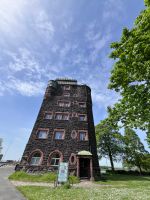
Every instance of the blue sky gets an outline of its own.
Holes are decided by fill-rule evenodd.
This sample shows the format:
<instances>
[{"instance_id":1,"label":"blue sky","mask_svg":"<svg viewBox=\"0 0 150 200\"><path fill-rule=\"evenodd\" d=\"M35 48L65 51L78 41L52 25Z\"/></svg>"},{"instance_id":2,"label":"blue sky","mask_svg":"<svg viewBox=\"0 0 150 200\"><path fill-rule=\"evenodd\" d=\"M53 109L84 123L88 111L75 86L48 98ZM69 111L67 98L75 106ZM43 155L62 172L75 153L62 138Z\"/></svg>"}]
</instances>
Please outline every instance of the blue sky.
<instances>
[{"instance_id":1,"label":"blue sky","mask_svg":"<svg viewBox=\"0 0 150 200\"><path fill-rule=\"evenodd\" d=\"M109 47L111 42L116 41L120 38L123 27L132 27L135 19L144 8L144 4L143 0L87 0L12 0L0 0L0 112L0 135L4 140L3 146L4 146L3 152L6 159L20 159L32 129L40 107L48 80L60 77L71 77L76 79L81 83L87 84L92 88L93 108L95 124L106 117L106 107L113 104L118 99L118 94L107 89L107 85L109 81L110 71L114 62L108 58L110 51ZM139 134L144 142L144 134Z\"/></svg>"}]
</instances>

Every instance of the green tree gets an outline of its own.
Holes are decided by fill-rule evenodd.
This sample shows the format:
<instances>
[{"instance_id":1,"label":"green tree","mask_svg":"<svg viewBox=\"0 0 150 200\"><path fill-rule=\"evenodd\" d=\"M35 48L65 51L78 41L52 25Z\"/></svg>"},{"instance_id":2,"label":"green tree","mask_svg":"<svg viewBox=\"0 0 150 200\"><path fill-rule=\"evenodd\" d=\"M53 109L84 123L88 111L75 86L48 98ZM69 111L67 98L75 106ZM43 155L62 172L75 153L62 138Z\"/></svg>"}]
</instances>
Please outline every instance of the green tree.
<instances>
[{"instance_id":1,"label":"green tree","mask_svg":"<svg viewBox=\"0 0 150 200\"><path fill-rule=\"evenodd\" d=\"M112 122L107 119L106 119L102 121L96 126L96 134L98 150L98 155L99 153L100 157L109 157L110 162L112 170L113 171L115 171L114 165L114 161L117 161L121 159L121 157L123 150L123 143L122 136L114 126L112 126Z\"/></svg>"},{"instance_id":2,"label":"green tree","mask_svg":"<svg viewBox=\"0 0 150 200\"><path fill-rule=\"evenodd\" d=\"M130 128L125 128L124 141L125 146L124 151L124 156L123 161L124 165L126 165L132 167L138 167L141 175L142 171L143 163L143 161L145 157L146 156L144 155L149 153L145 150L144 146L140 140L140 139L136 133L135 132L135 131Z\"/></svg>"},{"instance_id":3,"label":"green tree","mask_svg":"<svg viewBox=\"0 0 150 200\"><path fill-rule=\"evenodd\" d=\"M122 34L120 41L112 43L110 47L114 49L110 55L115 61L111 74L109 86L110 89L114 89L115 91L120 93L122 97L114 106L111 110L110 115L118 116L118 120L121 120L124 125L128 125L131 127L139 128L147 131L148 141L150 145L150 114L149 110L150 106L150 0L145 0L146 8L140 14L137 18L134 25L132 29L124 28Z\"/></svg>"},{"instance_id":4,"label":"green tree","mask_svg":"<svg viewBox=\"0 0 150 200\"><path fill-rule=\"evenodd\" d=\"M147 154L144 154L142 161L142 168L147 171L149 172L150 170L150 154L149 153L145 153Z\"/></svg>"}]
</instances>

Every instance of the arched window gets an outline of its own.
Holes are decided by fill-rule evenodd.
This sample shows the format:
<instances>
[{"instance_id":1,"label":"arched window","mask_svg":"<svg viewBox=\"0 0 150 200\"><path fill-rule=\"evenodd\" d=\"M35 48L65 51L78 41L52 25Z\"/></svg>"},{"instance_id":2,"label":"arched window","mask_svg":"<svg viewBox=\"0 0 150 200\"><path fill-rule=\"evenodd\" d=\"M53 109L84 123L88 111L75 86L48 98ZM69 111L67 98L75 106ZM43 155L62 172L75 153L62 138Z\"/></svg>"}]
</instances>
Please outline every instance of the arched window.
<instances>
[{"instance_id":1,"label":"arched window","mask_svg":"<svg viewBox=\"0 0 150 200\"><path fill-rule=\"evenodd\" d=\"M61 152L60 152L56 150L57 151L52 152L50 155L48 163L50 166L58 167L60 162L61 160L62 162L62 157L63 157Z\"/></svg>"},{"instance_id":2,"label":"arched window","mask_svg":"<svg viewBox=\"0 0 150 200\"><path fill-rule=\"evenodd\" d=\"M35 152L32 156L30 160L30 165L40 165L42 156L40 152Z\"/></svg>"}]
</instances>

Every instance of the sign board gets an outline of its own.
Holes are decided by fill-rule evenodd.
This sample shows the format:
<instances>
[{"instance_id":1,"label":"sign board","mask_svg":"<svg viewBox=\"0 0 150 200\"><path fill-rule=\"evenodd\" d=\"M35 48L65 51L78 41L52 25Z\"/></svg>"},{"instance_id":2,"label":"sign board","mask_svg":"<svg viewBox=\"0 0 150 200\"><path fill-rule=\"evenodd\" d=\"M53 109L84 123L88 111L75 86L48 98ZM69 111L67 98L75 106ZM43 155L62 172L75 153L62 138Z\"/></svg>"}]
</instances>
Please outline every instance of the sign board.
<instances>
[{"instance_id":1,"label":"sign board","mask_svg":"<svg viewBox=\"0 0 150 200\"><path fill-rule=\"evenodd\" d=\"M68 178L68 163L62 162L60 162L59 167L58 178L58 182L67 182Z\"/></svg>"}]
</instances>

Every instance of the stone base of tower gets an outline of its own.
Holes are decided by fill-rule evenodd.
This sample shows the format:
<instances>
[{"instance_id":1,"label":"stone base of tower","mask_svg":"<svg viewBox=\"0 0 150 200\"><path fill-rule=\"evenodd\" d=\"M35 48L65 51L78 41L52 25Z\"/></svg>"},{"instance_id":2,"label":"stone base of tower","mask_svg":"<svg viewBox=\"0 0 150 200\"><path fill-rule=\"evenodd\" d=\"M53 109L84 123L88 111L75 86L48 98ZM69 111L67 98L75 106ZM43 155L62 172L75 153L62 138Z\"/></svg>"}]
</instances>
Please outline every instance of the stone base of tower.
<instances>
[{"instance_id":1,"label":"stone base of tower","mask_svg":"<svg viewBox=\"0 0 150 200\"><path fill-rule=\"evenodd\" d=\"M69 164L69 175L73 175L78 177L80 179L84 179L93 181L94 180L100 179L100 168L98 164L98 160L88 151L86 151L85 150L72 155L74 158L74 160L71 159L67 160L62 160L59 162L68 162ZM30 173L51 172L57 172L58 170L58 166L52 166L48 165L49 161L49 159L40 165L31 165L30 163L30 159L26 159L26 161L24 160L22 160L20 164L17 168L17 170L23 170Z\"/></svg>"},{"instance_id":2,"label":"stone base of tower","mask_svg":"<svg viewBox=\"0 0 150 200\"><path fill-rule=\"evenodd\" d=\"M56 172L57 174L58 168L53 168L46 166L30 166L18 165L16 169L16 171L20 171L20 170L24 171L28 173L39 173ZM75 168L69 167L69 175L77 176L80 179L84 179L92 181L99 179L100 179L100 172L99 168L92 169L90 163L90 173L87 177L86 175L84 176L79 174L79 169ZM91 164L91 161L90 162Z\"/></svg>"}]
</instances>

